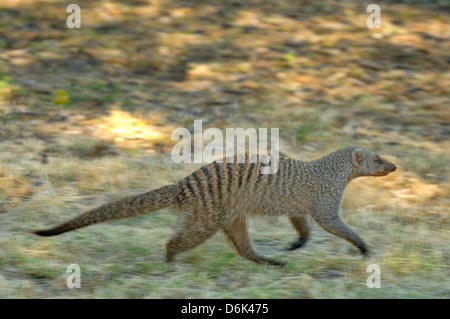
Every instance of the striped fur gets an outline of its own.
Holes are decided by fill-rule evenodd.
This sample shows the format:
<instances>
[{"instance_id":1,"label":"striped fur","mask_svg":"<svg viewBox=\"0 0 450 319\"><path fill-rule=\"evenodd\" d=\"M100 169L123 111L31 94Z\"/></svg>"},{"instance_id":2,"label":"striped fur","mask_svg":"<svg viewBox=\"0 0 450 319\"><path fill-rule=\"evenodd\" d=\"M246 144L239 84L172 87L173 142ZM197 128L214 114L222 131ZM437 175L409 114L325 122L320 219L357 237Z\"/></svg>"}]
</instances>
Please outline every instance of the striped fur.
<instances>
[{"instance_id":1,"label":"striped fur","mask_svg":"<svg viewBox=\"0 0 450 319\"><path fill-rule=\"evenodd\" d=\"M95 208L53 228L34 233L43 236L52 236L107 220L134 216L166 208L180 214L177 231L167 245L167 261L171 261L176 254L197 246L215 234L218 230L222 230L241 255L257 262L278 265L284 264L258 255L253 249L248 234L246 222L248 217L254 215L287 215L299 234L299 239L290 245L289 250L300 248L309 238L309 230L306 215L310 215L326 230L353 243L365 254L366 246L359 236L341 221L338 214L342 196L346 186L353 179L360 176L382 176L394 171L396 166L378 155L359 147L353 146L339 150L317 160L306 162L288 158L280 158L270 157L271 163L265 163L260 156L245 156L245 163L238 163L238 157L226 159L223 163L215 162L203 166L176 184L168 185L141 195L132 196ZM261 168L270 165L274 161L278 161L278 171L274 174L261 174Z\"/></svg>"}]
</instances>

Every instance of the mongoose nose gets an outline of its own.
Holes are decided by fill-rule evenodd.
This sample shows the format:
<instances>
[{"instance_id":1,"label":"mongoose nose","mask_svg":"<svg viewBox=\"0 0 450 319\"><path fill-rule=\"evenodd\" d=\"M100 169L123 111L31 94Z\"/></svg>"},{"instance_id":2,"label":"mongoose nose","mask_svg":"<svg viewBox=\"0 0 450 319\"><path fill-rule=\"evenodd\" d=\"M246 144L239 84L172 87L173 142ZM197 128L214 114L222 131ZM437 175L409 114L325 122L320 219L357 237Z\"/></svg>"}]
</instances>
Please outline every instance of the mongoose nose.
<instances>
[{"instance_id":1,"label":"mongoose nose","mask_svg":"<svg viewBox=\"0 0 450 319\"><path fill-rule=\"evenodd\" d=\"M393 171L396 171L397 169L397 167L394 163Z\"/></svg>"}]
</instances>

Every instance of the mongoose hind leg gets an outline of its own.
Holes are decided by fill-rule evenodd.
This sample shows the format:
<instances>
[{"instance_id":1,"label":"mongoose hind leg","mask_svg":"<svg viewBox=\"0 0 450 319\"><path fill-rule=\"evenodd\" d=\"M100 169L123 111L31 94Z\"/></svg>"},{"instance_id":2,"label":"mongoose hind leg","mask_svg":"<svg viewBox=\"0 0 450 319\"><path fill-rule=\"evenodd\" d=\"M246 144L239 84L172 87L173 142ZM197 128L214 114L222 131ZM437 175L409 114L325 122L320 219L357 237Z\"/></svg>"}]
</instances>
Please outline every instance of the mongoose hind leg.
<instances>
[{"instance_id":1,"label":"mongoose hind leg","mask_svg":"<svg viewBox=\"0 0 450 319\"><path fill-rule=\"evenodd\" d=\"M330 218L315 218L321 227L332 234L347 240L352 243L357 247L358 247L361 252L366 257L368 253L364 241L349 227L337 216Z\"/></svg>"},{"instance_id":2,"label":"mongoose hind leg","mask_svg":"<svg viewBox=\"0 0 450 319\"><path fill-rule=\"evenodd\" d=\"M166 261L171 263L176 254L183 252L196 247L214 235L218 231L219 227L213 223L205 224L204 221L197 219L193 216L186 216L181 219L178 226L178 229L169 241L166 246Z\"/></svg>"},{"instance_id":3,"label":"mongoose hind leg","mask_svg":"<svg viewBox=\"0 0 450 319\"><path fill-rule=\"evenodd\" d=\"M223 229L224 232L227 237L236 248L238 252L241 256L261 264L266 264L283 267L287 264L282 262L266 258L257 254L254 250L252 246L247 227L247 223L245 219L237 219L229 225Z\"/></svg>"},{"instance_id":4,"label":"mongoose hind leg","mask_svg":"<svg viewBox=\"0 0 450 319\"><path fill-rule=\"evenodd\" d=\"M310 232L306 215L302 215L298 216L290 216L290 220L294 227L297 231L299 235L299 238L295 241L290 244L286 249L286 250L291 251L297 249L301 247L308 241L310 236Z\"/></svg>"}]
</instances>

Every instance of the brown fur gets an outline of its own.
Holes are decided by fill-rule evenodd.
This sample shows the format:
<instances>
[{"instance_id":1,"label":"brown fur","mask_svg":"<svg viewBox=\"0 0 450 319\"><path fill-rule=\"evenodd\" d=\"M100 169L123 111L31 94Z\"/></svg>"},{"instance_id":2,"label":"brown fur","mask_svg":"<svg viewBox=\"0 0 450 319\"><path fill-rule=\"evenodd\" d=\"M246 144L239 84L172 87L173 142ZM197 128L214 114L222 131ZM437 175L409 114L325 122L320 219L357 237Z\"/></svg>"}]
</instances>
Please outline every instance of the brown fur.
<instances>
[{"instance_id":1,"label":"brown fur","mask_svg":"<svg viewBox=\"0 0 450 319\"><path fill-rule=\"evenodd\" d=\"M283 263L265 258L254 251L247 230L247 217L254 215L287 215L299 235L298 240L292 243L288 249L293 250L303 246L310 237L306 215L310 215L327 231L356 245L364 255L367 251L364 241L339 219L339 208L345 188L352 179L362 176L384 176L396 170L396 165L361 147L352 146L341 149L317 160L307 162L286 158L277 158L271 157L271 161L278 161L278 171L274 174L260 174L261 166L269 166L256 155L257 163L251 163L249 156L245 156L245 163L238 163L235 156L233 163L222 163L214 162L200 168L179 182L139 195L130 197L92 209L69 221L48 230L35 232L42 236L51 236L107 220L128 217L151 212L167 207L180 213L177 230L167 245L166 261L172 261L175 255L199 245L212 236L219 230L223 231L240 255L256 262L283 266Z\"/></svg>"}]
</instances>

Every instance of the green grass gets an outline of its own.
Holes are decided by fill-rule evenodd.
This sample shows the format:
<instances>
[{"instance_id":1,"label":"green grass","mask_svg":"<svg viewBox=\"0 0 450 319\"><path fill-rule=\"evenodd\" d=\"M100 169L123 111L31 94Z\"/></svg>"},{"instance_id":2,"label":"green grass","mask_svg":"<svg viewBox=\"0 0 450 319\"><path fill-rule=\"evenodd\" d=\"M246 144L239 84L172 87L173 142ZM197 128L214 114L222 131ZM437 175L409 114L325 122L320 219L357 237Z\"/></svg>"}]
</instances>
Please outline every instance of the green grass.
<instances>
[{"instance_id":1,"label":"green grass","mask_svg":"<svg viewBox=\"0 0 450 319\"><path fill-rule=\"evenodd\" d=\"M298 141L306 141L310 135L314 132L317 126L315 123L308 123L299 126L295 129L296 137Z\"/></svg>"}]
</instances>

